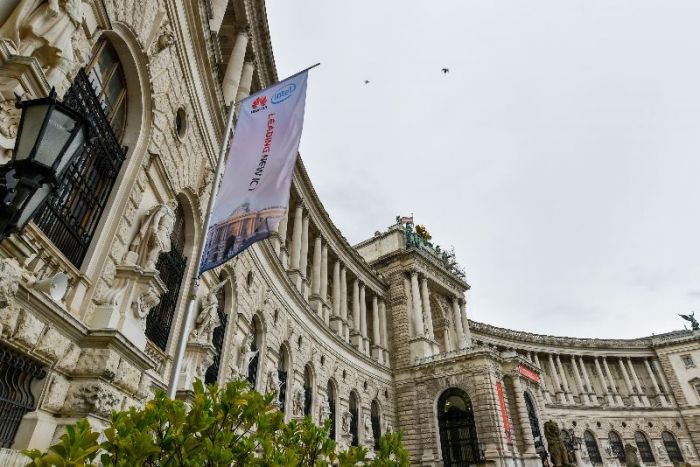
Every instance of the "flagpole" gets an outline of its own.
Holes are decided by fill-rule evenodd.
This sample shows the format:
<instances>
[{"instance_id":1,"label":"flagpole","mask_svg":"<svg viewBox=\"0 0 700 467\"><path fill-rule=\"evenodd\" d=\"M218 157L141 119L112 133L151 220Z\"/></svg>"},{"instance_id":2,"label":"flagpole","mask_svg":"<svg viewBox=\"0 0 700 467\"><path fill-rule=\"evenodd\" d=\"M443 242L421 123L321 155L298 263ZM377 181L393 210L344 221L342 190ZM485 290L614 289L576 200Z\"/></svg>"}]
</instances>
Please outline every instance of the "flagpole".
<instances>
[{"instance_id":1,"label":"flagpole","mask_svg":"<svg viewBox=\"0 0 700 467\"><path fill-rule=\"evenodd\" d=\"M190 323L195 312L199 287L200 267L207 235L211 219L214 203L218 193L224 166L225 156L232 130L235 111L237 102L230 106L227 118L226 128L223 136L211 192L206 211L201 238L197 248L194 264L196 268L190 286L187 308L181 328L168 388L168 395L172 400L176 396L178 379L185 353L189 334Z\"/></svg>"}]
</instances>

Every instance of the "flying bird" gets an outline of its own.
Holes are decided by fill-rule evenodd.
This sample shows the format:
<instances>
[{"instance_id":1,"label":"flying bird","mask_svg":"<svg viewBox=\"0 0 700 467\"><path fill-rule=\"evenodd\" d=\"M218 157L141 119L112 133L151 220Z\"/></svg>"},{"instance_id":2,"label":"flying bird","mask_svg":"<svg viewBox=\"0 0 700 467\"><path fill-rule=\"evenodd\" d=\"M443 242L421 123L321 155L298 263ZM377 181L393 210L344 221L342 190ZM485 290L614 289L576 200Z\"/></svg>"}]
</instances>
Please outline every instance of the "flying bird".
<instances>
[{"instance_id":1,"label":"flying bird","mask_svg":"<svg viewBox=\"0 0 700 467\"><path fill-rule=\"evenodd\" d=\"M371 82L368 80L364 80L364 84L368 84Z\"/></svg>"},{"instance_id":2,"label":"flying bird","mask_svg":"<svg viewBox=\"0 0 700 467\"><path fill-rule=\"evenodd\" d=\"M449 68L445 67L444 67L440 70L444 73L442 74L446 74L450 72Z\"/></svg>"}]
</instances>

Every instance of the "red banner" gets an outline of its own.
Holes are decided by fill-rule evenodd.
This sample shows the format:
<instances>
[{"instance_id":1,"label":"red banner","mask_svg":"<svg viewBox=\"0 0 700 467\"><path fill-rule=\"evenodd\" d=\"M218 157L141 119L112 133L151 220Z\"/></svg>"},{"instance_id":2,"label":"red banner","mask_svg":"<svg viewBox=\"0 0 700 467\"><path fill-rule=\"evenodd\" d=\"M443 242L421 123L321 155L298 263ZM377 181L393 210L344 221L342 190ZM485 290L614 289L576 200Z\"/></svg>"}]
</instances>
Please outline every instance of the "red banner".
<instances>
[{"instance_id":1,"label":"red banner","mask_svg":"<svg viewBox=\"0 0 700 467\"><path fill-rule=\"evenodd\" d=\"M533 382L538 383L540 382L540 378L538 374L528 368L521 365L519 365L518 368L519 374Z\"/></svg>"},{"instance_id":2,"label":"red banner","mask_svg":"<svg viewBox=\"0 0 700 467\"><path fill-rule=\"evenodd\" d=\"M502 383L500 381L496 383L496 387L500 405L502 418L508 444L512 444L512 439L509 421L506 407L505 400Z\"/></svg>"}]
</instances>

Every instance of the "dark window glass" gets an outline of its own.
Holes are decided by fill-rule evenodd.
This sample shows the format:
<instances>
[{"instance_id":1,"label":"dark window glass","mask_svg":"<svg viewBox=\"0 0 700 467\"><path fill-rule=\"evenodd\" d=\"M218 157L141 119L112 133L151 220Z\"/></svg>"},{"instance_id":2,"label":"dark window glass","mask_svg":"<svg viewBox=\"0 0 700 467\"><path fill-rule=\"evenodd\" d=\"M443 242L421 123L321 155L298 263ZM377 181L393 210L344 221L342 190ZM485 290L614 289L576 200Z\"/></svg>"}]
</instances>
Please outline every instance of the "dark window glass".
<instances>
[{"instance_id":1,"label":"dark window glass","mask_svg":"<svg viewBox=\"0 0 700 467\"><path fill-rule=\"evenodd\" d=\"M255 318L252 322L251 331L253 338L251 345L251 351L254 352L254 356L251 359L248 366L248 376L247 378L252 388L256 387L257 374L258 370L259 354L259 337L257 325Z\"/></svg>"},{"instance_id":2,"label":"dark window glass","mask_svg":"<svg viewBox=\"0 0 700 467\"><path fill-rule=\"evenodd\" d=\"M352 392L350 396L349 411L351 415L350 421L351 443L352 446L359 446L358 421L358 416L359 418L357 400L355 394Z\"/></svg>"},{"instance_id":3,"label":"dark window glass","mask_svg":"<svg viewBox=\"0 0 700 467\"><path fill-rule=\"evenodd\" d=\"M677 442L674 436L668 431L664 431L662 434L662 439L670 460L675 463L676 462L684 462L683 457Z\"/></svg>"},{"instance_id":4,"label":"dark window glass","mask_svg":"<svg viewBox=\"0 0 700 467\"><path fill-rule=\"evenodd\" d=\"M590 431L584 431L584 441L590 461L595 465L598 464L603 464L602 459L597 443L596 439Z\"/></svg>"},{"instance_id":5,"label":"dark window glass","mask_svg":"<svg viewBox=\"0 0 700 467\"><path fill-rule=\"evenodd\" d=\"M642 462L646 464L651 464L655 463L655 460L652 449L648 440L645 434L639 431L635 432L635 440Z\"/></svg>"},{"instance_id":6,"label":"dark window glass","mask_svg":"<svg viewBox=\"0 0 700 467\"><path fill-rule=\"evenodd\" d=\"M225 309L225 292L223 287L217 291L218 311L219 325L213 330L212 344L215 348L215 352L212 363L207 370L205 376L205 384L212 384L217 382L219 373L221 357L226 329L228 316Z\"/></svg>"},{"instance_id":7,"label":"dark window glass","mask_svg":"<svg viewBox=\"0 0 700 467\"><path fill-rule=\"evenodd\" d=\"M626 461L626 456L623 443L619 435L616 432L612 431L609 434L609 442L614 454L622 464Z\"/></svg>"},{"instance_id":8,"label":"dark window glass","mask_svg":"<svg viewBox=\"0 0 700 467\"><path fill-rule=\"evenodd\" d=\"M331 421L330 430L330 438L335 440L336 424L336 403L335 390L330 380L327 387L328 400L330 411L329 417Z\"/></svg>"},{"instance_id":9,"label":"dark window glass","mask_svg":"<svg viewBox=\"0 0 700 467\"><path fill-rule=\"evenodd\" d=\"M308 365L305 369L304 380L304 416L311 416L312 400L312 390L311 373Z\"/></svg>"},{"instance_id":10,"label":"dark window glass","mask_svg":"<svg viewBox=\"0 0 700 467\"><path fill-rule=\"evenodd\" d=\"M374 445L374 449L378 450L380 446L381 428L379 406L376 400L372 402L371 409L371 422L373 433Z\"/></svg>"}]
</instances>

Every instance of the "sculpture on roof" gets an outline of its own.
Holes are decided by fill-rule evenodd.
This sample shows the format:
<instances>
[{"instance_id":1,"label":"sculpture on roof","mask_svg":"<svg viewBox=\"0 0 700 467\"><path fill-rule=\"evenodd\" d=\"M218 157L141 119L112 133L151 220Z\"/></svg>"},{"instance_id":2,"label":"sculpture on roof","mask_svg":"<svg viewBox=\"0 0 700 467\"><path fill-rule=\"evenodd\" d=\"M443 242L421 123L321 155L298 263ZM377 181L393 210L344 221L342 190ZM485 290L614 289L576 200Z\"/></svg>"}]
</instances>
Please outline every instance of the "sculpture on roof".
<instances>
[{"instance_id":1,"label":"sculpture on roof","mask_svg":"<svg viewBox=\"0 0 700 467\"><path fill-rule=\"evenodd\" d=\"M693 312L689 315L687 315L679 314L680 317L685 320L691 323L691 327L693 331L700 330L700 325L694 316L694 312Z\"/></svg>"}]
</instances>

